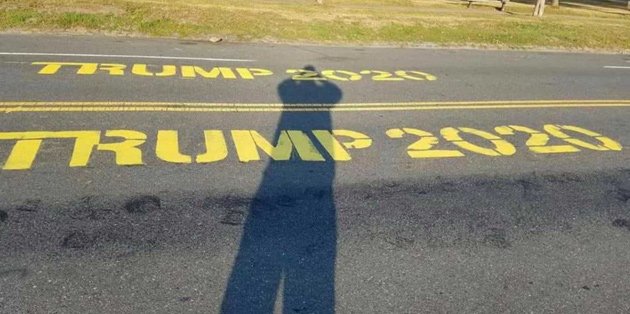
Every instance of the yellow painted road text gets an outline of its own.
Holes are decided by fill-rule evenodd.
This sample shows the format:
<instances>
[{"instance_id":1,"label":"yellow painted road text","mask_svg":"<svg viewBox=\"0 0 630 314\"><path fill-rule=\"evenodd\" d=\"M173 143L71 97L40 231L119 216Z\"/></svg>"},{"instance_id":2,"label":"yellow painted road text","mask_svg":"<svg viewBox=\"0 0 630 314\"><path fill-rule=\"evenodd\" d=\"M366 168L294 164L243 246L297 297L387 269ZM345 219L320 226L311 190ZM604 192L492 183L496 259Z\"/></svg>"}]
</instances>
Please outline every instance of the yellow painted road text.
<instances>
[{"instance_id":1,"label":"yellow painted road text","mask_svg":"<svg viewBox=\"0 0 630 314\"><path fill-rule=\"evenodd\" d=\"M160 130L150 134L135 130L108 130L0 132L0 150L8 149L4 163L2 170L27 170L33 168L43 145L59 145L59 141L68 141L73 145L67 162L69 167L87 167L94 154L109 154L113 163L119 166L144 166L146 154L153 153L160 162L179 164L210 164L226 160L231 152L243 163L260 161L264 159L276 161L325 162L347 162L355 159L356 152L370 150L374 141L373 137L363 132L344 129L328 130L280 130L274 138L266 137L256 130L205 130L202 135L204 151L197 154L182 151L180 144L181 136L177 130ZM622 151L622 146L618 141L594 131L582 127L570 125L547 124L538 129L517 125L504 125L488 130L466 127L445 127L436 132L410 127L390 128L378 137L398 142L403 145L399 151L375 152L381 154L390 154L394 157L406 156L413 159L460 158L471 154L495 158L517 155L517 147L525 147L532 154L574 154L582 151L617 152ZM519 134L527 136L524 143L514 144ZM58 159L59 155L45 155L45 163L51 157Z\"/></svg>"},{"instance_id":2,"label":"yellow painted road text","mask_svg":"<svg viewBox=\"0 0 630 314\"><path fill-rule=\"evenodd\" d=\"M210 67L191 65L163 65L104 63L80 62L50 62L33 62L32 65L39 67L38 74L50 76L65 73L71 73L82 76L101 75L108 75L113 77L131 75L131 76L164 78L169 77L177 77L185 79L192 79L196 78L230 80L253 80L259 78L274 76L274 72L268 69L259 68L231 67ZM324 81L328 80L346 82L365 80L381 82L418 81L434 81L438 78L432 74L417 70L395 70L391 71L373 70L361 70L357 71L326 69L319 71L303 69L288 69L284 73L293 80L309 80Z\"/></svg>"}]
</instances>

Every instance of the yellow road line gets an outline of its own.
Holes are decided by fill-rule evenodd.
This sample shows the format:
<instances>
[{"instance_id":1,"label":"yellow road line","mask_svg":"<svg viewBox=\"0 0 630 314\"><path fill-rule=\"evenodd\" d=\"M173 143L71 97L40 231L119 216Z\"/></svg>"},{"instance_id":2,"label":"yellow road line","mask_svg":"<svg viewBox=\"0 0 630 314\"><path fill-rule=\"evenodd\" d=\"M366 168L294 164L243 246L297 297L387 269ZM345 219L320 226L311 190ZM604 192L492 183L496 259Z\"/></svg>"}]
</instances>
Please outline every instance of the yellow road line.
<instances>
[{"instance_id":1,"label":"yellow road line","mask_svg":"<svg viewBox=\"0 0 630 314\"><path fill-rule=\"evenodd\" d=\"M617 107L630 107L630 100L550 100L546 101L534 100L532 101L478 101L456 102L420 102L398 103L359 103L337 104L247 104L225 103L187 103L153 102L0 102L0 112L6 113L25 112L279 112L284 111L311 112L334 111L338 112L351 111L402 111L425 110L460 110L483 109L516 109L539 108L594 108Z\"/></svg>"},{"instance_id":2,"label":"yellow road line","mask_svg":"<svg viewBox=\"0 0 630 314\"><path fill-rule=\"evenodd\" d=\"M207 103L185 102L145 102L111 101L89 101L31 102L17 101L8 102L0 102L0 106L45 106L49 105L80 106L84 105L115 106L138 106L142 105L153 106L232 106L236 105L241 106L272 106L276 107L297 106L333 106L329 104L292 104L270 103ZM334 106L368 106L403 105L407 106L430 105L471 105L494 104L530 104L573 103L630 103L630 100L507 100L503 101L492 100L490 101L434 101L414 102L376 103L341 103Z\"/></svg>"}]
</instances>

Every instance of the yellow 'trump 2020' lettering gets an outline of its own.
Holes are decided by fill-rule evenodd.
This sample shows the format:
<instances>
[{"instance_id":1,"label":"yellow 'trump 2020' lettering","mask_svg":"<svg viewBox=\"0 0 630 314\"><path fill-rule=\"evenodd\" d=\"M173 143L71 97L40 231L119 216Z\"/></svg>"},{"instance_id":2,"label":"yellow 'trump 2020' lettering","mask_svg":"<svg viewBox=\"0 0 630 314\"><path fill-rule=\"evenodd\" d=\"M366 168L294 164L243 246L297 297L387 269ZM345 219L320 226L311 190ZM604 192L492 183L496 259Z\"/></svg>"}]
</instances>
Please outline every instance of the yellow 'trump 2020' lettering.
<instances>
[{"instance_id":1,"label":"yellow 'trump 2020' lettering","mask_svg":"<svg viewBox=\"0 0 630 314\"><path fill-rule=\"evenodd\" d=\"M179 75L181 78L188 79L202 78L206 79L245 80L253 80L258 77L271 76L275 73L268 69L237 67L233 68L221 66L217 67L211 67L195 65L151 65L142 63L129 65L113 63L75 62L58 62L49 61L45 62L33 62L32 65L41 66L37 74L52 75L71 71L79 75L95 75L101 73L113 76L123 76L129 73L134 76L147 77L175 77ZM290 80L314 80L323 81L328 80L342 82L351 82L363 80L370 80L375 82L400 81L435 81L438 77L429 73L418 71L407 71L397 70L390 72L378 70L369 70L353 71L334 69L325 69L320 72L303 69L287 69L285 72Z\"/></svg>"},{"instance_id":2,"label":"yellow 'trump 2020' lettering","mask_svg":"<svg viewBox=\"0 0 630 314\"><path fill-rule=\"evenodd\" d=\"M193 154L180 146L180 137L177 130L158 130L155 139L155 156L161 161L179 164L207 164L225 160L229 155L226 133L231 137L238 160L245 163L263 160L263 156L274 161L284 161L293 160L309 162L340 162L352 160L352 150L371 148L373 141L368 135L352 130L278 130L273 137L267 138L255 130L233 130L226 132L219 130L204 130L203 135L204 151ZM550 154L575 153L583 150L600 151L619 151L623 149L620 143L599 133L578 126L546 124L541 131L522 126L510 125L495 127L493 132L464 127L444 127L439 132L444 141L441 146L438 136L424 130L412 128L392 128L385 132L388 138L396 140L403 139L414 140L407 147L407 155L414 159L464 157L469 153L493 157L503 157L515 155L517 147L500 136L513 136L517 131L531 136L524 143L530 152L537 154ZM31 169L39 154L42 146L51 141L74 141L69 163L69 167L87 167L94 152L106 152L113 153L115 164L123 166L143 165L148 137L145 133L133 130L44 131L0 132L0 141L12 141L13 145L3 166L2 170L20 170ZM552 138L561 144L547 145ZM476 138L475 144L464 138ZM443 144L448 149L440 148Z\"/></svg>"}]
</instances>

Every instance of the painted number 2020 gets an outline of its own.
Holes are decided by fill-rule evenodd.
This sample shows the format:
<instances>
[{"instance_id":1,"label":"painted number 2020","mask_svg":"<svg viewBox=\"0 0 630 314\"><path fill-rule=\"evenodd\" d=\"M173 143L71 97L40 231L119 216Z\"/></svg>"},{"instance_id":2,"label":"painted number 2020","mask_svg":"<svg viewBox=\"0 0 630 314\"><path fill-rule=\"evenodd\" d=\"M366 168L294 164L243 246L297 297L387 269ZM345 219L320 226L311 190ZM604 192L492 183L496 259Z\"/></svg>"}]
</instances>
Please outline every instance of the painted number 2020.
<instances>
[{"instance_id":1,"label":"painted number 2020","mask_svg":"<svg viewBox=\"0 0 630 314\"><path fill-rule=\"evenodd\" d=\"M441 158L462 157L466 156L462 150L492 157L515 155L517 147L500 136L512 136L518 133L529 135L525 144L531 152L539 154L574 153L584 149L598 151L622 151L622 145L616 141L593 131L576 126L566 125L546 124L541 131L518 125L511 125L499 126L494 129L495 133L473 128L459 127L447 127L440 130L441 137L447 142L456 146L460 150L450 149L434 149L439 143L439 138L430 132L413 128L395 128L387 130L386 134L389 138L398 139L410 136L418 139L407 147L407 154L413 158ZM488 145L476 144L464 139L463 134L467 137L475 137ZM560 143L552 145L547 144L553 138L557 139Z\"/></svg>"},{"instance_id":2,"label":"painted number 2020","mask_svg":"<svg viewBox=\"0 0 630 314\"><path fill-rule=\"evenodd\" d=\"M296 80L325 81L325 80L344 81L358 81L367 77L374 81L433 81L437 80L437 77L428 73L420 71L410 71L398 70L391 72L376 70L364 70L357 72L342 70L323 70L319 72L317 71L306 69L290 69L285 72L291 75L291 79Z\"/></svg>"}]
</instances>

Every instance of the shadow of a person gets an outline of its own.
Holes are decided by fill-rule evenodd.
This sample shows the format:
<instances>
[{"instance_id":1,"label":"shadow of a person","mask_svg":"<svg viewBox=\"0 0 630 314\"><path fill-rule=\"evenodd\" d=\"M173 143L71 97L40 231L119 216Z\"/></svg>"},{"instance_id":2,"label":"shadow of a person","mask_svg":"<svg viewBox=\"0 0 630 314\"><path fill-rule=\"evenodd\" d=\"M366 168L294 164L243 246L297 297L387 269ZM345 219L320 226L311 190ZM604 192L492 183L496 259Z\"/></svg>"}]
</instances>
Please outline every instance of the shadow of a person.
<instances>
[{"instance_id":1,"label":"shadow of a person","mask_svg":"<svg viewBox=\"0 0 630 314\"><path fill-rule=\"evenodd\" d=\"M323 153L325 161L301 161L295 152L290 161L269 161L245 222L240 246L224 296L221 308L221 313L273 313L279 293L282 297L282 312L287 313L334 313L335 298L336 216L332 185L335 173L334 161ZM283 130L301 130L308 134L320 152L326 152L311 135L310 130L332 130L331 114L325 108L339 102L343 92L335 85L316 76L315 80L284 80L277 88L285 109L278 122L274 137L276 141ZM307 112L290 111L290 105L306 106L311 104L323 106L323 111ZM314 67L308 66L303 70L314 71Z\"/></svg>"}]
</instances>

